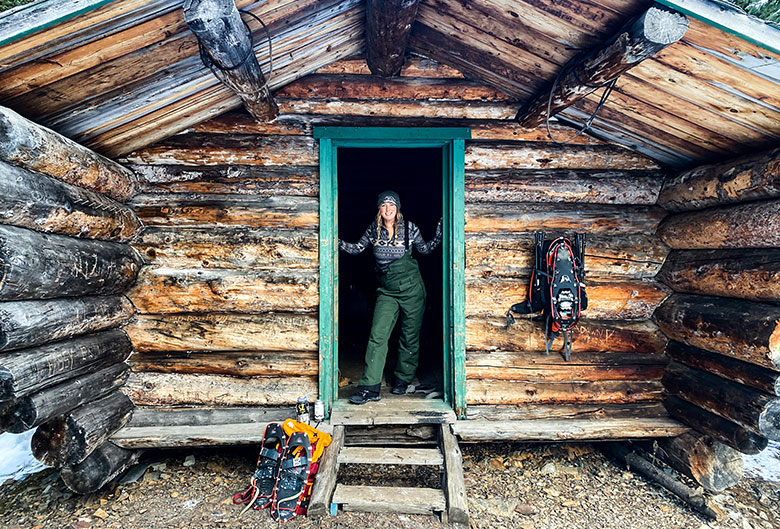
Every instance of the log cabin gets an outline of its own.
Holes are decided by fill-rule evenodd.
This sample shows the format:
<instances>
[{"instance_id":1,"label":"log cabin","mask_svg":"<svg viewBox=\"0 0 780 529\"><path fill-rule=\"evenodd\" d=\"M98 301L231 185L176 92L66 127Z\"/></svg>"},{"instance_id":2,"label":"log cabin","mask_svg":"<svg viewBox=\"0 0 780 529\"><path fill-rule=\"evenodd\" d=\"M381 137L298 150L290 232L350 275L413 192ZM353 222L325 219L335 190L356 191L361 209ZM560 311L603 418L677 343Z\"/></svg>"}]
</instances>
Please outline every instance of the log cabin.
<instances>
[{"instance_id":1,"label":"log cabin","mask_svg":"<svg viewBox=\"0 0 780 529\"><path fill-rule=\"evenodd\" d=\"M335 484L336 465L359 459L350 446L440 445L446 478L441 502L404 505L413 513L444 509L454 523L467 518L457 442L661 439L666 459L710 490L723 490L738 477L740 453L757 453L780 431L780 29L716 0L554 2L550 0L235 0L42 0L0 14L0 232L3 266L0 294L0 431L36 430L31 447L40 461L62 468L62 478L75 492L95 491L135 462L142 449L258 443L266 423L292 416L298 396L323 400L334 437L309 512L328 512L331 504L368 509L348 486ZM344 398L360 374L374 290L371 256L338 255L337 240L356 240L374 216L375 193L389 187L401 193L404 213L430 238L439 217L445 219L442 249L419 260L428 291L419 375L441 384L442 399L384 395L380 402L350 407ZM506 309L527 296L536 230L556 235L587 234L586 277L590 305L576 329L572 357L545 353L543 324L532 319L505 326Z\"/></svg>"}]
</instances>

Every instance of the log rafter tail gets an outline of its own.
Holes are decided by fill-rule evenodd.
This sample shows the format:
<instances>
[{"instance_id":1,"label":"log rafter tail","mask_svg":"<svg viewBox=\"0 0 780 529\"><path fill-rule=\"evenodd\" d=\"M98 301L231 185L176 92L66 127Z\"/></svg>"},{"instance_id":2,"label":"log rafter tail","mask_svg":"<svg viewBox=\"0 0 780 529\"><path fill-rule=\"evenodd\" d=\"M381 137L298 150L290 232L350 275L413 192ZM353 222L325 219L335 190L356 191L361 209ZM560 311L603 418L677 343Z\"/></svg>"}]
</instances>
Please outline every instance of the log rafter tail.
<instances>
[{"instance_id":1,"label":"log rafter tail","mask_svg":"<svg viewBox=\"0 0 780 529\"><path fill-rule=\"evenodd\" d=\"M554 115L575 103L659 51L681 39L687 30L689 22L685 16L655 3L638 18L628 24L609 40L605 46L590 50L573 58L562 67L554 85L533 97L519 109L515 119L524 127L532 128L543 124L548 117L548 101L550 101L550 115ZM550 90L554 91L550 97Z\"/></svg>"},{"instance_id":2,"label":"log rafter tail","mask_svg":"<svg viewBox=\"0 0 780 529\"><path fill-rule=\"evenodd\" d=\"M394 0L390 1L368 0L366 8L366 61L372 73L384 77L390 77L399 75L403 64L411 29L417 14L419 4L419 0Z\"/></svg>"},{"instance_id":3,"label":"log rafter tail","mask_svg":"<svg viewBox=\"0 0 780 529\"><path fill-rule=\"evenodd\" d=\"M248 112L257 120L262 122L274 120L278 115L279 110L255 55L252 42L239 12L233 0L185 0L183 7L185 20L190 29L197 38L201 49L201 56L205 64L213 70L222 72L217 76L222 83L238 95Z\"/></svg>"}]
</instances>

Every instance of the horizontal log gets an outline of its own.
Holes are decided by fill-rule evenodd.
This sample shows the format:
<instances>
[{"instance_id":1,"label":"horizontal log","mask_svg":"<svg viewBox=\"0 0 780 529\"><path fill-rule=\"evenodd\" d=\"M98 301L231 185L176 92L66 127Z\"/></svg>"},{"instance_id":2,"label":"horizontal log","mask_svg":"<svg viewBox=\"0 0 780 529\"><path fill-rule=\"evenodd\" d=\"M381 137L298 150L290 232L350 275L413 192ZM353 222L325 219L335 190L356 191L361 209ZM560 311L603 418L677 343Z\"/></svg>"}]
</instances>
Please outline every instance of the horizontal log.
<instances>
[{"instance_id":1,"label":"horizontal log","mask_svg":"<svg viewBox=\"0 0 780 529\"><path fill-rule=\"evenodd\" d=\"M316 228L320 225L318 219L319 203L315 198L293 197L281 197L249 198L243 195L201 196L170 194L147 194L134 197L132 204L137 214L146 226L177 226L210 227L228 226L249 227Z\"/></svg>"},{"instance_id":2,"label":"horizontal log","mask_svg":"<svg viewBox=\"0 0 780 529\"><path fill-rule=\"evenodd\" d=\"M241 424L263 422L281 422L288 418L295 418L295 410L288 406L276 407L247 407L235 408L213 407L136 407L127 428L155 428L183 426L218 425Z\"/></svg>"},{"instance_id":3,"label":"horizontal log","mask_svg":"<svg viewBox=\"0 0 780 529\"><path fill-rule=\"evenodd\" d=\"M645 381L607 381L585 382L532 382L497 380L466 380L467 405L496 404L548 404L567 403L587 404L626 403L649 401L660 401L663 393L663 388L659 382Z\"/></svg>"},{"instance_id":4,"label":"horizontal log","mask_svg":"<svg viewBox=\"0 0 780 529\"><path fill-rule=\"evenodd\" d=\"M484 379L525 381L530 382L572 382L616 380L625 380L648 381L661 379L667 361L662 354L610 353L580 353L571 357L569 361L565 361L558 355L548 355L540 353L490 352L492 353L466 353L466 378L470 380Z\"/></svg>"},{"instance_id":5,"label":"horizontal log","mask_svg":"<svg viewBox=\"0 0 780 529\"><path fill-rule=\"evenodd\" d=\"M467 203L486 202L541 202L655 205L663 181L661 173L655 172L639 171L549 170L510 170L468 171L465 175L465 199Z\"/></svg>"},{"instance_id":6,"label":"horizontal log","mask_svg":"<svg viewBox=\"0 0 780 529\"><path fill-rule=\"evenodd\" d=\"M71 490L79 494L88 494L97 491L136 462L140 456L140 452L135 450L126 450L115 445L110 442L105 442L83 461L77 465L64 467L60 474L65 485Z\"/></svg>"},{"instance_id":7,"label":"horizontal log","mask_svg":"<svg viewBox=\"0 0 780 529\"><path fill-rule=\"evenodd\" d=\"M721 492L735 485L741 479L743 471L742 455L737 451L704 434L697 432L688 432L679 436L658 440L658 449L653 451L654 455L659 457L673 468L681 473L686 475L710 492Z\"/></svg>"},{"instance_id":8,"label":"horizontal log","mask_svg":"<svg viewBox=\"0 0 780 529\"><path fill-rule=\"evenodd\" d=\"M771 440L780 440L780 399L743 385L706 372L690 368L673 361L668 366L662 381L665 388L670 393L733 422L754 433Z\"/></svg>"},{"instance_id":9,"label":"horizontal log","mask_svg":"<svg viewBox=\"0 0 780 529\"><path fill-rule=\"evenodd\" d=\"M780 369L780 307L748 301L683 294L673 294L656 311L654 318L663 332L672 339L687 344L771 369Z\"/></svg>"},{"instance_id":10,"label":"horizontal log","mask_svg":"<svg viewBox=\"0 0 780 529\"><path fill-rule=\"evenodd\" d=\"M135 312L132 305L124 296L96 296L79 298L62 298L50 300L18 301L0 302L0 351L4 351L35 346L79 335L117 327L130 320Z\"/></svg>"},{"instance_id":11,"label":"horizontal log","mask_svg":"<svg viewBox=\"0 0 780 529\"><path fill-rule=\"evenodd\" d=\"M317 378L312 376L262 377L240 378L218 375L163 373L132 373L123 390L137 406L178 406L182 405L209 406L271 406L288 405L292 407L300 396L307 396L310 401L316 400L318 393L318 385Z\"/></svg>"},{"instance_id":12,"label":"horizontal log","mask_svg":"<svg viewBox=\"0 0 780 529\"><path fill-rule=\"evenodd\" d=\"M138 281L127 294L139 313L148 314L191 312L226 312L249 313L278 312L317 312L319 303L318 274L312 270L285 269L273 270L189 269L182 269L163 267L145 267L139 275Z\"/></svg>"},{"instance_id":13,"label":"horizontal log","mask_svg":"<svg viewBox=\"0 0 780 529\"><path fill-rule=\"evenodd\" d=\"M762 302L771 302L780 301L780 249L774 248L761 249L717 250L675 250L670 253L657 277L675 291L696 294L729 297Z\"/></svg>"},{"instance_id":14,"label":"horizontal log","mask_svg":"<svg viewBox=\"0 0 780 529\"><path fill-rule=\"evenodd\" d=\"M174 268L224 268L247 269L269 268L280 269L315 269L318 265L319 239L316 230L294 230L263 228L204 229L200 228L149 228L143 232L139 240L133 244L152 264Z\"/></svg>"},{"instance_id":15,"label":"horizontal log","mask_svg":"<svg viewBox=\"0 0 780 529\"><path fill-rule=\"evenodd\" d=\"M282 313L273 313L253 315L223 314L213 314L171 315L140 315L131 323L125 327L135 349L140 352L206 351L257 351L259 346L265 351L317 351L318 329L318 320L316 316L300 314Z\"/></svg>"},{"instance_id":16,"label":"horizontal log","mask_svg":"<svg viewBox=\"0 0 780 529\"><path fill-rule=\"evenodd\" d=\"M780 197L780 149L774 149L719 163L705 165L678 174L666 180L658 200L658 204L671 211L695 210L729 203Z\"/></svg>"},{"instance_id":17,"label":"horizontal log","mask_svg":"<svg viewBox=\"0 0 780 529\"><path fill-rule=\"evenodd\" d=\"M507 101L491 101L481 102L473 101L397 100L391 99L387 100L315 99L278 98L281 114L304 114L330 117L334 122L347 123L357 118L391 120L410 118L424 118L438 121L446 119L475 120L505 120L511 118L515 110L514 103ZM532 158L528 149L519 164L525 164L535 167L544 167L549 159L545 158L540 162Z\"/></svg>"},{"instance_id":18,"label":"horizontal log","mask_svg":"<svg viewBox=\"0 0 780 529\"><path fill-rule=\"evenodd\" d=\"M673 249L715 249L738 248L771 248L780 246L780 200L767 200L713 208L702 211L675 214L666 218L658 229L658 236Z\"/></svg>"},{"instance_id":19,"label":"horizontal log","mask_svg":"<svg viewBox=\"0 0 780 529\"><path fill-rule=\"evenodd\" d=\"M136 353L129 362L135 372L149 372L226 375L242 377L261 376L282 376L317 375L319 371L319 357L316 351L296 352L281 352L253 351L206 353L193 353L187 352Z\"/></svg>"},{"instance_id":20,"label":"horizontal log","mask_svg":"<svg viewBox=\"0 0 780 529\"><path fill-rule=\"evenodd\" d=\"M476 203L466 205L466 233L551 231L555 230L571 232L580 231L596 235L640 234L652 235L665 214L661 208L642 206L624 207L611 205L589 204L568 205L558 204Z\"/></svg>"},{"instance_id":21,"label":"horizontal log","mask_svg":"<svg viewBox=\"0 0 780 529\"><path fill-rule=\"evenodd\" d=\"M658 353L663 351L667 340L658 327L650 321L632 322L588 320L580 320L573 332L573 354L584 352L617 352ZM545 352L544 322L519 319L507 329L503 318L488 318L468 317L466 321L465 335L467 351ZM553 342L552 351L557 355L562 349L563 339L559 337Z\"/></svg>"},{"instance_id":22,"label":"horizontal log","mask_svg":"<svg viewBox=\"0 0 780 529\"><path fill-rule=\"evenodd\" d=\"M780 396L780 372L736 359L728 356L711 352L675 341L670 341L665 352L672 359L693 368L708 372L719 376L759 390L767 394Z\"/></svg>"},{"instance_id":23,"label":"horizontal log","mask_svg":"<svg viewBox=\"0 0 780 529\"><path fill-rule=\"evenodd\" d=\"M113 434L127 423L133 411L133 404L127 396L117 390L107 396L88 403L62 416L58 417L39 426L32 438L31 443L32 452L36 459L49 466L60 467L80 463Z\"/></svg>"},{"instance_id":24,"label":"horizontal log","mask_svg":"<svg viewBox=\"0 0 780 529\"><path fill-rule=\"evenodd\" d=\"M704 433L721 442L745 454L753 455L759 453L767 447L769 441L764 437L756 434L729 420L686 401L674 395L667 395L664 400L664 404L671 416L689 425L697 431Z\"/></svg>"},{"instance_id":25,"label":"horizontal log","mask_svg":"<svg viewBox=\"0 0 780 529\"><path fill-rule=\"evenodd\" d=\"M651 236L635 234L622 236L601 236L587 237L585 265L587 279L653 278L662 266L669 250L659 239ZM492 276L516 278L529 277L533 268L534 250L533 234L528 233L468 233L466 237L466 278L487 278Z\"/></svg>"},{"instance_id":26,"label":"horizontal log","mask_svg":"<svg viewBox=\"0 0 780 529\"><path fill-rule=\"evenodd\" d=\"M69 183L107 195L121 202L127 201L134 194L136 182L132 172L118 164L49 129L33 123L7 108L0 107L0 159L36 171L56 177Z\"/></svg>"},{"instance_id":27,"label":"horizontal log","mask_svg":"<svg viewBox=\"0 0 780 529\"><path fill-rule=\"evenodd\" d=\"M132 351L132 346L126 334L117 328L108 331L87 335L33 348L19 350L0 355L0 401L20 398L70 379L81 377L127 359Z\"/></svg>"},{"instance_id":28,"label":"horizontal log","mask_svg":"<svg viewBox=\"0 0 780 529\"><path fill-rule=\"evenodd\" d=\"M583 313L583 317L590 319L609 320L642 320L649 319L654 311L670 293L662 284L652 282L616 280L608 283L588 281L586 287L589 303L588 307ZM517 278L489 277L485 279L469 279L466 283L466 316L502 317L513 304L522 302L527 299L530 278Z\"/></svg>"},{"instance_id":29,"label":"horizontal log","mask_svg":"<svg viewBox=\"0 0 780 529\"><path fill-rule=\"evenodd\" d=\"M0 222L47 233L55 233L85 238L124 241L129 241L141 230L141 224L132 209L103 195L21 167L0 160Z\"/></svg>"},{"instance_id":30,"label":"horizontal log","mask_svg":"<svg viewBox=\"0 0 780 529\"><path fill-rule=\"evenodd\" d=\"M466 411L467 419L498 423L515 423L523 421L533 421L546 419L566 421L576 419L593 420L638 418L643 419L663 419L669 417L668 413L661 402L639 402L637 403L608 404L552 404L480 405L470 406Z\"/></svg>"},{"instance_id":31,"label":"horizontal log","mask_svg":"<svg viewBox=\"0 0 780 529\"><path fill-rule=\"evenodd\" d=\"M62 383L24 397L4 403L0 415L0 431L6 431L14 433L21 433L53 419L89 402L96 400L121 386L127 379L129 372L128 365L124 363L117 363L93 373L74 379L69 379Z\"/></svg>"},{"instance_id":32,"label":"horizontal log","mask_svg":"<svg viewBox=\"0 0 780 529\"><path fill-rule=\"evenodd\" d=\"M0 265L2 269L0 276L0 300L7 301L83 296L119 294L128 288L135 280L142 261L140 254L128 245L110 242L81 240L59 235L46 235L18 227L0 225Z\"/></svg>"}]
</instances>

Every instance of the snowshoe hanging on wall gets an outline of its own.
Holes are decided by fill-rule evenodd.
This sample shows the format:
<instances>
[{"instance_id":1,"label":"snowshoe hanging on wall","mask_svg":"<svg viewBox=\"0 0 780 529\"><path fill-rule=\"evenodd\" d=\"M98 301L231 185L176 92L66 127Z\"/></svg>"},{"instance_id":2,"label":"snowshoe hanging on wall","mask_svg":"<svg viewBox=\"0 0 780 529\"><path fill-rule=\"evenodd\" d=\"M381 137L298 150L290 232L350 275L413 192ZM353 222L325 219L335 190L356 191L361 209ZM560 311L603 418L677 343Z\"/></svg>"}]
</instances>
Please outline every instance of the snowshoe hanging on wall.
<instances>
[{"instance_id":1,"label":"snowshoe hanging on wall","mask_svg":"<svg viewBox=\"0 0 780 529\"><path fill-rule=\"evenodd\" d=\"M584 262L585 234L576 234L574 243L567 237L560 237L545 242L545 232L535 232L535 263L530 282L528 299L524 302L513 305L507 313L507 328L514 322L513 314L529 314L538 313L545 318L545 346L548 356L555 336L562 334L564 341L563 351L565 360L569 359L572 346L572 330L578 321L582 311L587 308L587 296L584 283Z\"/></svg>"}]
</instances>

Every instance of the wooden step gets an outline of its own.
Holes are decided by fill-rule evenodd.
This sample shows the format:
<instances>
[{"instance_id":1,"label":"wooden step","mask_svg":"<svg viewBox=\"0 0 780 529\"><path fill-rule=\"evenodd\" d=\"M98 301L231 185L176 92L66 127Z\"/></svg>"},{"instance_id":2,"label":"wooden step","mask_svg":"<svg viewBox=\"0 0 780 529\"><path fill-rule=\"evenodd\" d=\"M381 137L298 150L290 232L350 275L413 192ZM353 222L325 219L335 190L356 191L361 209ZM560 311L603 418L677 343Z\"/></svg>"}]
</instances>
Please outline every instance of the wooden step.
<instances>
[{"instance_id":1,"label":"wooden step","mask_svg":"<svg viewBox=\"0 0 780 529\"><path fill-rule=\"evenodd\" d=\"M432 514L445 511L446 507L446 499L443 491L439 489L404 487L353 486L338 484L334 492L332 502L342 506L343 511L378 512L413 514Z\"/></svg>"},{"instance_id":2,"label":"wooden step","mask_svg":"<svg viewBox=\"0 0 780 529\"><path fill-rule=\"evenodd\" d=\"M444 458L438 449L374 447L353 447L343 447L338 457L338 464L373 464L388 465L392 464L405 465L424 465L435 466L444 464Z\"/></svg>"},{"instance_id":3,"label":"wooden step","mask_svg":"<svg viewBox=\"0 0 780 529\"><path fill-rule=\"evenodd\" d=\"M360 405L351 404L345 399L337 400L333 406L331 416L331 425L386 425L399 424L404 425L427 424L446 424L456 422L455 412L444 401L433 399L425 399L413 396L401 396L397 397L384 398L377 402L370 402Z\"/></svg>"}]
</instances>

